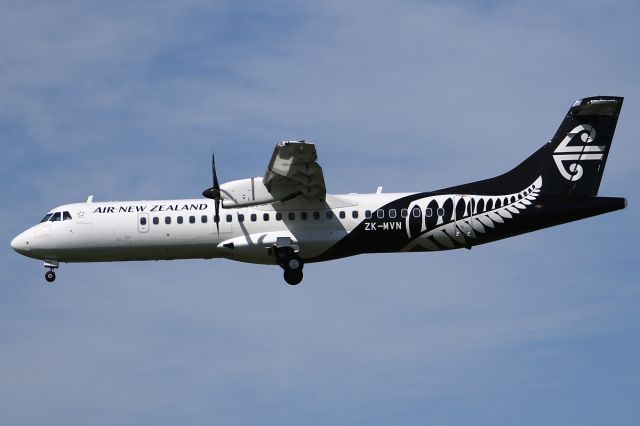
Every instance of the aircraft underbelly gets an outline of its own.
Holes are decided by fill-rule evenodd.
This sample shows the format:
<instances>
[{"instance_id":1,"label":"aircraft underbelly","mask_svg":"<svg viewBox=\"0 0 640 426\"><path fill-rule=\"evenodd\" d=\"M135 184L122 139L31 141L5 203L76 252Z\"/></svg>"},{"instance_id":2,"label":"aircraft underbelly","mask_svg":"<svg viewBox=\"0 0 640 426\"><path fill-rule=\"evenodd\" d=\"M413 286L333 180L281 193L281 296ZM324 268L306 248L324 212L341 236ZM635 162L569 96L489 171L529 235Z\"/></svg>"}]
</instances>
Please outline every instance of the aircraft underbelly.
<instances>
[{"instance_id":1,"label":"aircraft underbelly","mask_svg":"<svg viewBox=\"0 0 640 426\"><path fill-rule=\"evenodd\" d=\"M63 262L99 262L122 261L147 260L163 260L209 258L220 257L216 250L214 245L208 244L198 244L196 245L176 245L154 246L142 246L102 247L72 248L59 249L52 253L43 257L51 258L59 260Z\"/></svg>"},{"instance_id":2,"label":"aircraft underbelly","mask_svg":"<svg viewBox=\"0 0 640 426\"><path fill-rule=\"evenodd\" d=\"M329 248L346 235L346 231L340 232L333 230L292 231L282 231L255 233L222 241L218 246L219 253L222 257L243 262L263 264L277 264L273 249L274 245L279 243L290 244L299 250L300 256L304 259L312 259Z\"/></svg>"}]
</instances>

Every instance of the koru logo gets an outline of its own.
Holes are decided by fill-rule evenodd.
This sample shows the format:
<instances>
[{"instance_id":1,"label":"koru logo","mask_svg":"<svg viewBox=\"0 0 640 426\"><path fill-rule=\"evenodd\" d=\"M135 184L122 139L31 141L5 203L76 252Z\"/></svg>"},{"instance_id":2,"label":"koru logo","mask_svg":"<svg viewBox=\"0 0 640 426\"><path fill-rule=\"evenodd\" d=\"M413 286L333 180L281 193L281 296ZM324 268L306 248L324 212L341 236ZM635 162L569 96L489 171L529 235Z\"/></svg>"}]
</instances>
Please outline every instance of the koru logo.
<instances>
[{"instance_id":1,"label":"koru logo","mask_svg":"<svg viewBox=\"0 0 640 426\"><path fill-rule=\"evenodd\" d=\"M604 154L605 146L587 145L594 141L596 136L596 130L590 124L584 124L576 127L569 132L556 149L553 156L554 160L559 171L566 180L573 181L578 181L583 175L583 169L579 162L589 160L602 160ZM568 145L578 134L583 144L577 145ZM567 169L563 166L566 161L572 162Z\"/></svg>"}]
</instances>

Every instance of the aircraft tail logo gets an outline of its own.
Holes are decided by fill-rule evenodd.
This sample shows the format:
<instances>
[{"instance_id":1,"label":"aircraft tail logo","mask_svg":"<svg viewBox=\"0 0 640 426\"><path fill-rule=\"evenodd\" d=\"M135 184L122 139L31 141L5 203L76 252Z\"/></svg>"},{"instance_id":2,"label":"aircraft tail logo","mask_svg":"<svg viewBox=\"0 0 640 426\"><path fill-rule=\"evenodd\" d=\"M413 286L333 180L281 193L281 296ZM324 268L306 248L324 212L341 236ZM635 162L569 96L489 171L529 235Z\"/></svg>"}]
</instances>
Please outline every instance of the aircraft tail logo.
<instances>
[{"instance_id":1,"label":"aircraft tail logo","mask_svg":"<svg viewBox=\"0 0 640 426\"><path fill-rule=\"evenodd\" d=\"M596 129L589 124L582 124L573 128L565 137L554 151L553 158L558 170L565 179L571 181L576 181L580 180L584 173L583 169L579 162L593 160L602 161L606 146L588 145L596 139ZM571 142L578 137L583 144L575 145L570 145ZM565 168L565 162L570 162L568 168Z\"/></svg>"}]
</instances>

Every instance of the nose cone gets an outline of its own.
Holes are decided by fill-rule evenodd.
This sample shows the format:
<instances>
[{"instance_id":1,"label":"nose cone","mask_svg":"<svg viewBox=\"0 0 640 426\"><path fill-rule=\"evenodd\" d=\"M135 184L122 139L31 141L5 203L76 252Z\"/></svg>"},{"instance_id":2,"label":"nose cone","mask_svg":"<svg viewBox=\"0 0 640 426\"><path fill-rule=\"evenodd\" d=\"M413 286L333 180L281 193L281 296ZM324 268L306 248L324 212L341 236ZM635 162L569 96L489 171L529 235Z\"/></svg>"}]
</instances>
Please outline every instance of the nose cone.
<instances>
[{"instance_id":1,"label":"nose cone","mask_svg":"<svg viewBox=\"0 0 640 426\"><path fill-rule=\"evenodd\" d=\"M22 254L28 251L29 251L29 242L26 237L25 233L23 232L17 236L12 240L10 244L12 249L13 249L17 252Z\"/></svg>"}]
</instances>

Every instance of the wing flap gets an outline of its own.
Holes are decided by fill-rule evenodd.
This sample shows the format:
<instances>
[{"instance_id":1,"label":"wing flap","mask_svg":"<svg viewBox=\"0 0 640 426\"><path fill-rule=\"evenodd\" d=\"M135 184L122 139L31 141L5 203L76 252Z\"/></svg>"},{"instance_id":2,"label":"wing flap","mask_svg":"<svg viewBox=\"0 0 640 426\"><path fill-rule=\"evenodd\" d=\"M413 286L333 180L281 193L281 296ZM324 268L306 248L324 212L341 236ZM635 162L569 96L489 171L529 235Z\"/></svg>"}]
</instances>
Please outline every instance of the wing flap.
<instances>
[{"instance_id":1,"label":"wing flap","mask_svg":"<svg viewBox=\"0 0 640 426\"><path fill-rule=\"evenodd\" d=\"M310 200L324 200L326 196L326 188L322 168L317 162L316 145L302 141L284 141L277 144L263 180L264 185L276 200L286 201L300 196Z\"/></svg>"}]
</instances>

